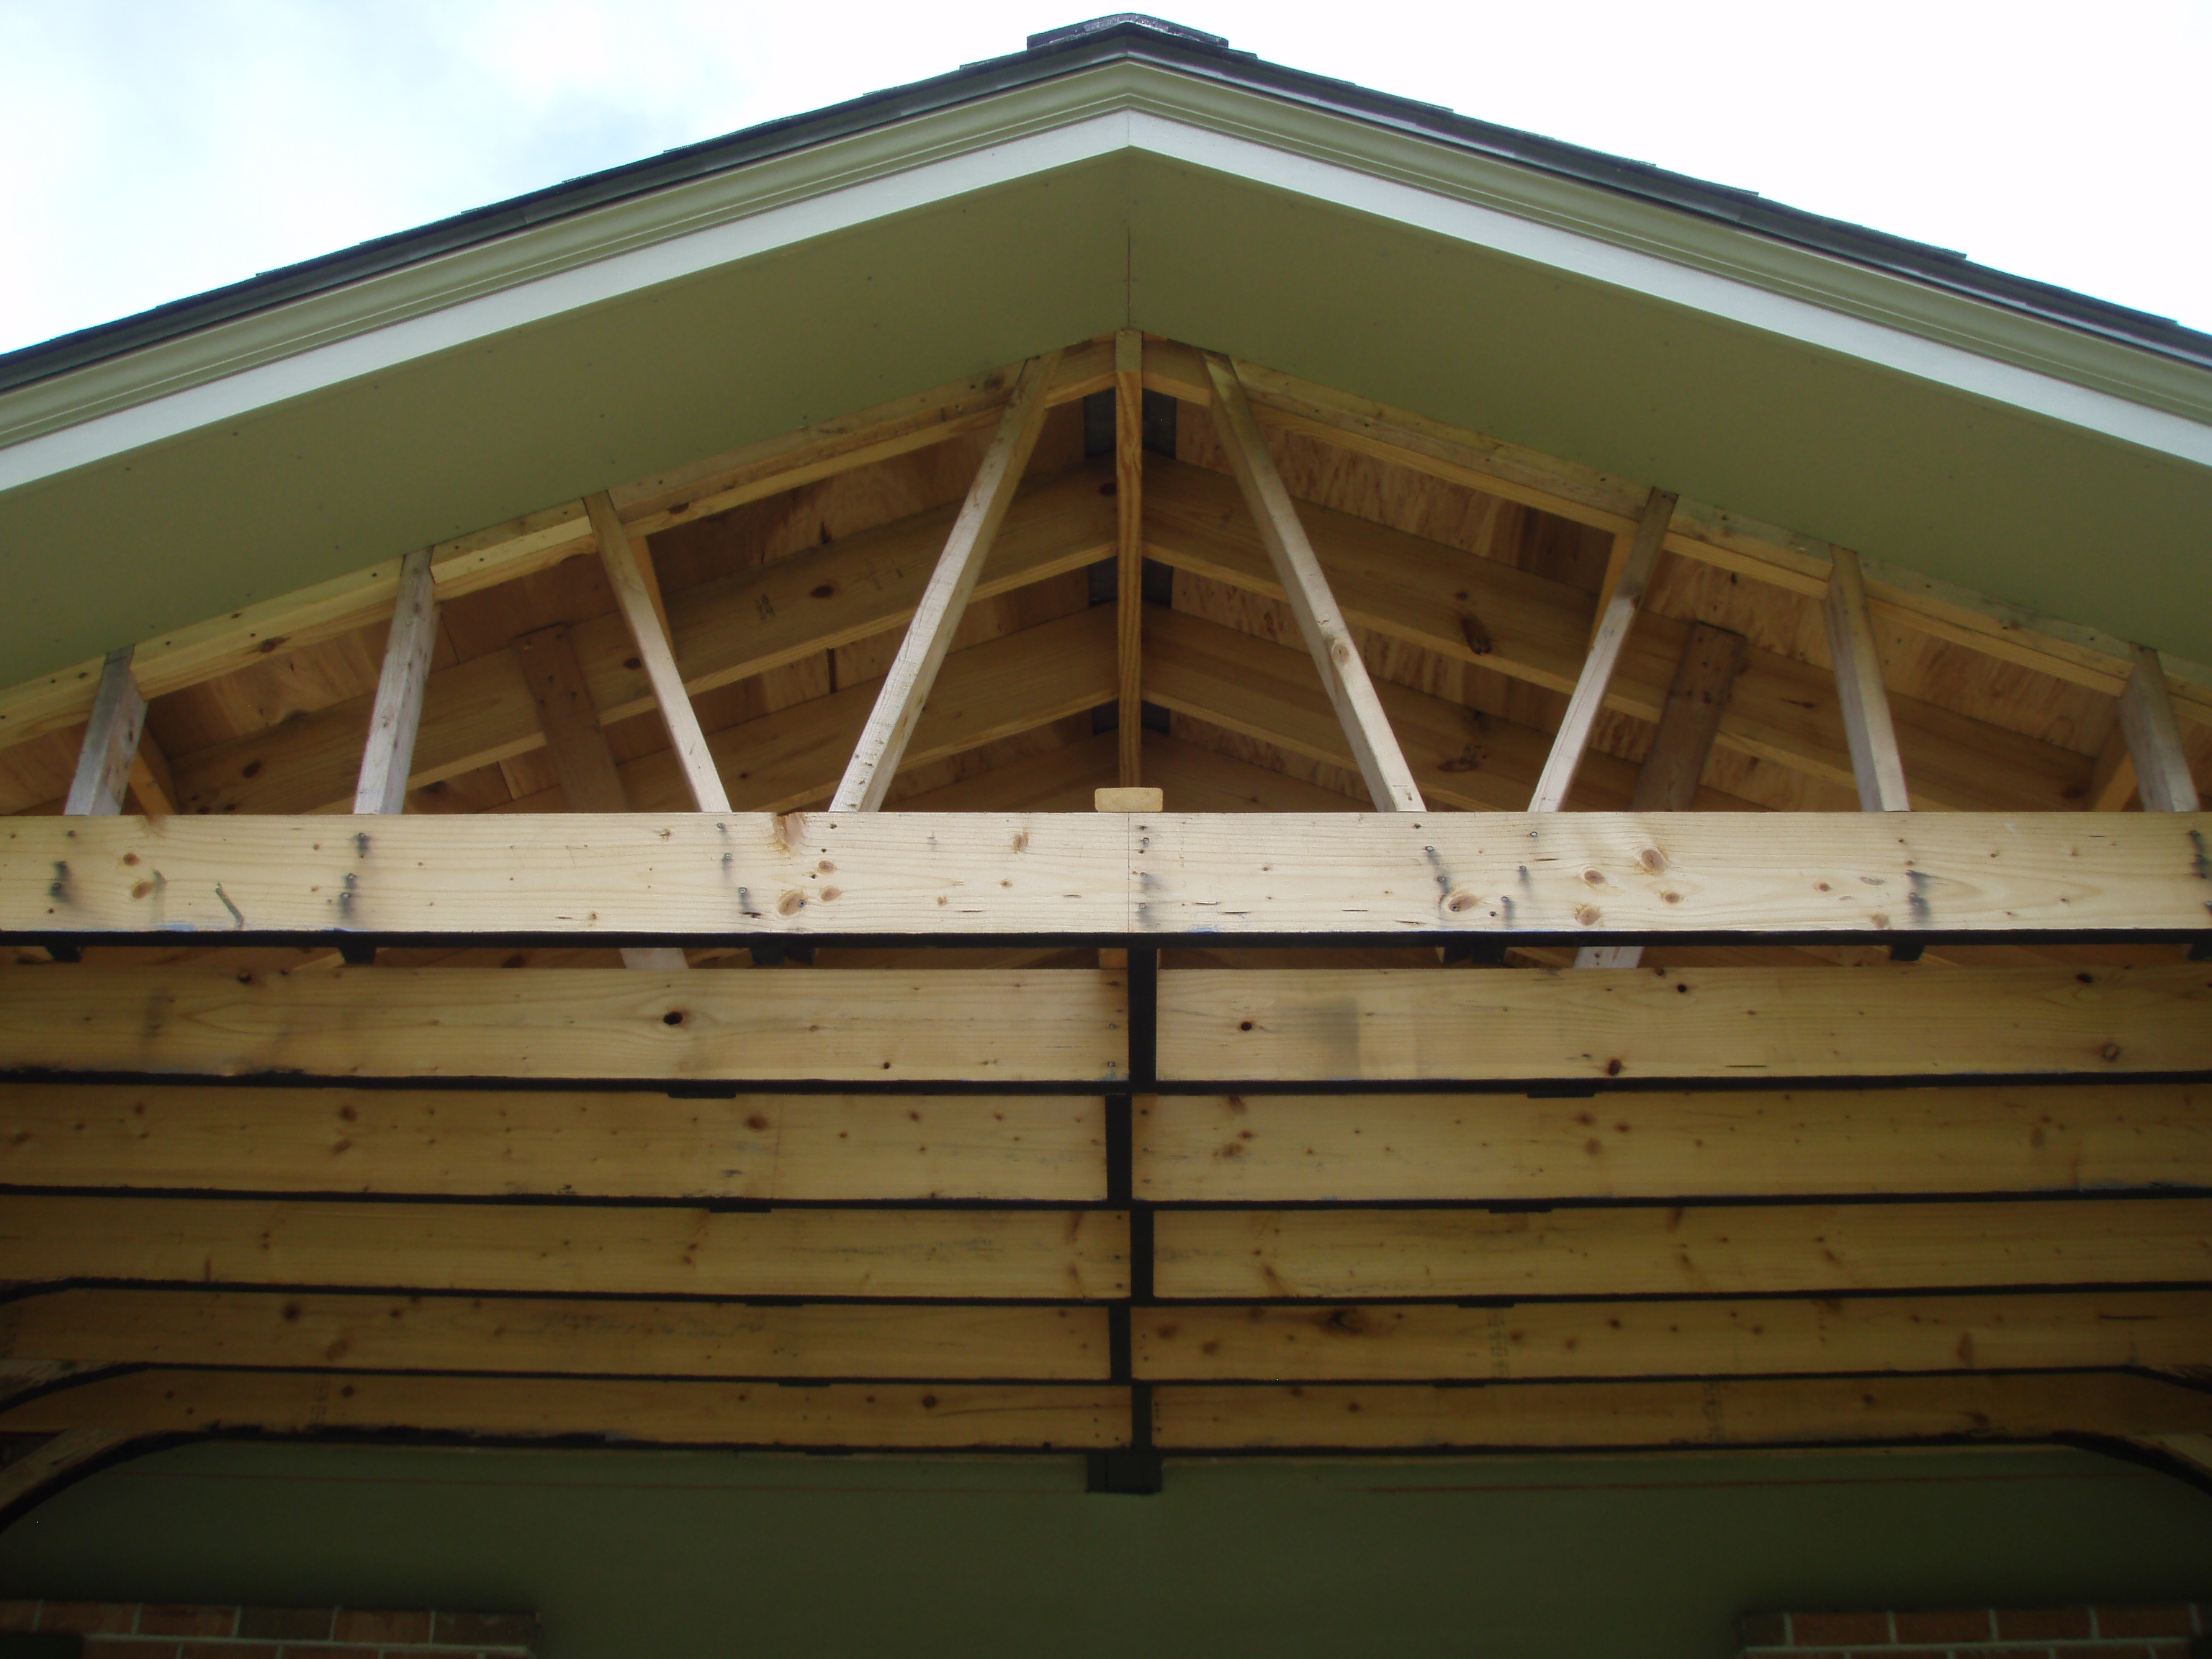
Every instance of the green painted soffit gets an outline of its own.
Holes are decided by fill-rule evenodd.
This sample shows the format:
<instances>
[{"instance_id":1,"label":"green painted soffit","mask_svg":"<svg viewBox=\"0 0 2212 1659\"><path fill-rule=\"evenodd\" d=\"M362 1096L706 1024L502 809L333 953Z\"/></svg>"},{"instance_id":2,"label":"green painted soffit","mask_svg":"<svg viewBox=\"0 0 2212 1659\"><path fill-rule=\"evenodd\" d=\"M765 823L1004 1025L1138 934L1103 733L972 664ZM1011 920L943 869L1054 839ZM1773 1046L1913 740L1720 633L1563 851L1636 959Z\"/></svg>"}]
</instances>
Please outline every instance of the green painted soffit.
<instances>
[{"instance_id":1,"label":"green painted soffit","mask_svg":"<svg viewBox=\"0 0 2212 1659\"><path fill-rule=\"evenodd\" d=\"M1662 210L1275 101L1127 67L1037 87L568 220L11 395L0 428L33 433L179 388L400 319L437 316L442 295L496 295L530 277L592 270L593 258L872 187L895 202L904 167L973 163L1064 137L1066 160L790 241L370 371L0 493L0 684L617 482L1133 323L1698 497L1939 577L2201 659L2212 659L2212 469L1849 356L1402 222L1342 191L1344 179L1495 210L1613 248L1666 252L1677 264L1950 345L2208 426L2212 375ZM1312 194L1243 176L1238 145L1320 179Z\"/></svg>"}]
</instances>

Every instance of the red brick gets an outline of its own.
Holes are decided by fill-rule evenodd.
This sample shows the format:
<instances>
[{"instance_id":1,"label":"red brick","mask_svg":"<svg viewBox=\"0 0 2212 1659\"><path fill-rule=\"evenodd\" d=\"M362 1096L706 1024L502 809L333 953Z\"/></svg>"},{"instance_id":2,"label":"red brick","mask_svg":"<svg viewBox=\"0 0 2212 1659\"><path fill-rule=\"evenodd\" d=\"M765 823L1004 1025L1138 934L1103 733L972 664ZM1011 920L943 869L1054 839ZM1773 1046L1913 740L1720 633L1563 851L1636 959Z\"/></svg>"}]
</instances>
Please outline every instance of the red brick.
<instances>
[{"instance_id":1,"label":"red brick","mask_svg":"<svg viewBox=\"0 0 2212 1659\"><path fill-rule=\"evenodd\" d=\"M2076 1640L2089 1638L2093 1634L2088 1609L2079 1606L2057 1608L2025 1610L2000 1608L1995 1611L1999 1639L2021 1641Z\"/></svg>"},{"instance_id":2,"label":"red brick","mask_svg":"<svg viewBox=\"0 0 2212 1659\"><path fill-rule=\"evenodd\" d=\"M269 1640L327 1640L331 1637L332 1613L329 1608L249 1607L241 1607L237 1634L242 1638Z\"/></svg>"},{"instance_id":3,"label":"red brick","mask_svg":"<svg viewBox=\"0 0 2212 1659\"><path fill-rule=\"evenodd\" d=\"M336 1615L334 1635L336 1640L372 1643L427 1643L430 1638L433 1615L428 1611L391 1611L340 1609Z\"/></svg>"},{"instance_id":4,"label":"red brick","mask_svg":"<svg viewBox=\"0 0 2212 1659\"><path fill-rule=\"evenodd\" d=\"M83 1659L177 1659L177 1644L172 1641L152 1638L95 1637L85 1642L82 1650Z\"/></svg>"},{"instance_id":5,"label":"red brick","mask_svg":"<svg viewBox=\"0 0 2212 1659\"><path fill-rule=\"evenodd\" d=\"M2187 1637L2194 1632L2188 1604L2169 1604L2158 1606L2100 1607L2095 1609L2098 1636L2101 1638L2145 1637Z\"/></svg>"},{"instance_id":6,"label":"red brick","mask_svg":"<svg viewBox=\"0 0 2212 1659\"><path fill-rule=\"evenodd\" d=\"M284 1659L380 1659L380 1650L374 1647L351 1645L338 1647L318 1644L311 1647L287 1646L283 1651Z\"/></svg>"},{"instance_id":7,"label":"red brick","mask_svg":"<svg viewBox=\"0 0 2212 1659\"><path fill-rule=\"evenodd\" d=\"M1987 1608L1899 1612L1893 1614L1898 1643L1945 1644L1954 1642L1982 1642L1992 1639L1993 1632L1990 1612Z\"/></svg>"},{"instance_id":8,"label":"red brick","mask_svg":"<svg viewBox=\"0 0 2212 1659\"><path fill-rule=\"evenodd\" d=\"M227 1640L218 1643L187 1642L179 1645L178 1659L279 1659L279 1650L275 1644L244 1644Z\"/></svg>"},{"instance_id":9,"label":"red brick","mask_svg":"<svg viewBox=\"0 0 2212 1659\"><path fill-rule=\"evenodd\" d=\"M34 1601L0 1601L0 1631L27 1632L35 1629L40 1603Z\"/></svg>"},{"instance_id":10,"label":"red brick","mask_svg":"<svg viewBox=\"0 0 2212 1659\"><path fill-rule=\"evenodd\" d=\"M130 1633L133 1629L139 1609L137 1604L58 1601L50 1600L42 1603L39 1628L43 1631L84 1634Z\"/></svg>"},{"instance_id":11,"label":"red brick","mask_svg":"<svg viewBox=\"0 0 2212 1659\"><path fill-rule=\"evenodd\" d=\"M1799 1645L1853 1647L1863 1645L1887 1645L1890 1642L1888 1615L1885 1613L1799 1613L1790 1615L1793 1640Z\"/></svg>"},{"instance_id":12,"label":"red brick","mask_svg":"<svg viewBox=\"0 0 2212 1659\"><path fill-rule=\"evenodd\" d=\"M239 1610L234 1605L218 1607L175 1604L145 1604L140 1608L137 1628L138 1634L187 1637L231 1637L236 1632Z\"/></svg>"},{"instance_id":13,"label":"red brick","mask_svg":"<svg viewBox=\"0 0 2212 1659\"><path fill-rule=\"evenodd\" d=\"M1941 1649L1885 1647L1881 1649L1855 1650L1850 1659L1952 1659L1949 1650Z\"/></svg>"},{"instance_id":14,"label":"red brick","mask_svg":"<svg viewBox=\"0 0 2212 1659\"><path fill-rule=\"evenodd\" d=\"M434 1639L440 1644L492 1647L527 1648L536 1640L538 1621L533 1613L477 1613L440 1611L435 1614Z\"/></svg>"},{"instance_id":15,"label":"red brick","mask_svg":"<svg viewBox=\"0 0 2212 1659\"><path fill-rule=\"evenodd\" d=\"M2002 1649L1976 1649L1971 1659L2054 1659L2055 1650L2047 1647L2009 1647Z\"/></svg>"}]
</instances>

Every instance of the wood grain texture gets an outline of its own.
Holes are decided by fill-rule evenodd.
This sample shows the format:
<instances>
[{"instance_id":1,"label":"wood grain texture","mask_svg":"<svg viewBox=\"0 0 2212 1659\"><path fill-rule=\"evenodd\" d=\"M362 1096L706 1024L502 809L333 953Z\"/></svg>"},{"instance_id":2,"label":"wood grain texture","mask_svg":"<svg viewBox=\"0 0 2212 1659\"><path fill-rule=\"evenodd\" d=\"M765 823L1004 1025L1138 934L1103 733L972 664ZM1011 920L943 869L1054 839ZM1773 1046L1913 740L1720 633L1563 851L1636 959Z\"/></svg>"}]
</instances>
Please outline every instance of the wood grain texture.
<instances>
[{"instance_id":1,"label":"wood grain texture","mask_svg":"<svg viewBox=\"0 0 2212 1659\"><path fill-rule=\"evenodd\" d=\"M0 933L270 936L382 932L454 936L1051 935L1111 933L1517 934L1613 943L1672 934L1956 935L2000 933L2201 935L2212 928L2212 820L2201 814L1419 814L1308 813L1255 820L1236 814L671 814L405 817L351 826L326 818L0 819ZM738 784L787 797L822 746L812 726L790 734L791 755L757 750ZM979 674L967 732L932 739L956 750L1013 692ZM1111 647L1102 606L1047 642L1062 659L1084 639ZM1111 700L1110 677L1091 696Z\"/></svg>"},{"instance_id":2,"label":"wood grain texture","mask_svg":"<svg viewBox=\"0 0 2212 1659\"><path fill-rule=\"evenodd\" d=\"M1400 969L1181 970L1159 976L1158 1065L1162 1080L1273 1082L1711 1079L1730 1079L1947 1076L2107 1076L2212 1068L2212 963L2164 969L1680 969L1437 974Z\"/></svg>"},{"instance_id":3,"label":"wood grain texture","mask_svg":"<svg viewBox=\"0 0 2212 1659\"><path fill-rule=\"evenodd\" d=\"M1723 1300L1527 1303L1475 1308L1428 1304L1139 1308L1132 1315L1133 1375L1147 1381L1376 1381L1516 1380L2125 1368L2202 1370L2212 1367L2212 1291L2197 1290Z\"/></svg>"},{"instance_id":4,"label":"wood grain texture","mask_svg":"<svg viewBox=\"0 0 2212 1659\"><path fill-rule=\"evenodd\" d=\"M147 709L131 667L132 650L127 647L108 653L102 665L92 710L80 750L76 770L63 811L70 816L112 816L120 812L143 732Z\"/></svg>"},{"instance_id":5,"label":"wood grain texture","mask_svg":"<svg viewBox=\"0 0 2212 1659\"><path fill-rule=\"evenodd\" d=\"M1137 787L1142 783L1142 567L1145 552L1144 489L1146 464L1142 426L1143 337L1137 330L1117 331L1115 343L1115 471L1118 720L1117 730L1117 778L1122 787Z\"/></svg>"},{"instance_id":6,"label":"wood grain texture","mask_svg":"<svg viewBox=\"0 0 2212 1659\"><path fill-rule=\"evenodd\" d=\"M2119 722L2147 811L2195 813L2199 810L2199 798L2169 690L2156 652L2136 646L2130 676L2120 698Z\"/></svg>"},{"instance_id":7,"label":"wood grain texture","mask_svg":"<svg viewBox=\"0 0 2212 1659\"><path fill-rule=\"evenodd\" d=\"M2112 1373L1493 1384L1443 1388L1377 1385L1170 1386L1155 1389L1155 1438L1170 1451L1334 1448L1372 1450L1444 1448L1550 1449L1876 1443L1955 1438L2033 1442L2063 1433L2123 1438L2159 1432L2201 1433L2212 1425L2212 1394L2157 1379Z\"/></svg>"},{"instance_id":8,"label":"wood grain texture","mask_svg":"<svg viewBox=\"0 0 2212 1659\"><path fill-rule=\"evenodd\" d=\"M1832 568L1823 611L1844 723L1863 811L1901 811L1911 810L1905 768L1891 714L1877 640L1857 555L1839 546L1832 550Z\"/></svg>"},{"instance_id":9,"label":"wood grain texture","mask_svg":"<svg viewBox=\"0 0 2212 1659\"><path fill-rule=\"evenodd\" d=\"M353 801L355 813L395 814L404 811L427 686L438 638L438 605L429 554L426 549L404 557Z\"/></svg>"},{"instance_id":10,"label":"wood grain texture","mask_svg":"<svg viewBox=\"0 0 2212 1659\"><path fill-rule=\"evenodd\" d=\"M828 1304L764 1305L719 1302L103 1287L45 1291L0 1304L0 1359L58 1363L79 1370L126 1364L729 1377L894 1377L1046 1381L1107 1380L1109 1350L1106 1310L1094 1306Z\"/></svg>"},{"instance_id":11,"label":"wood grain texture","mask_svg":"<svg viewBox=\"0 0 2212 1659\"><path fill-rule=\"evenodd\" d=\"M1680 656L1651 745L1641 766L1629 810L1638 812L1680 812L1695 809L1704 771L1747 656L1747 642L1741 634L1701 623L1693 625Z\"/></svg>"},{"instance_id":12,"label":"wood grain texture","mask_svg":"<svg viewBox=\"0 0 2212 1659\"><path fill-rule=\"evenodd\" d=\"M0 1068L202 1076L296 1075L340 1078L736 1081L1100 1083L1120 1080L1126 1068L1124 976L1079 969L1029 972L952 969L768 975L575 969L520 974L494 969L385 968L231 975L161 969L70 969L0 967Z\"/></svg>"},{"instance_id":13,"label":"wood grain texture","mask_svg":"<svg viewBox=\"0 0 2212 1659\"><path fill-rule=\"evenodd\" d=\"M519 1292L540 1294L1095 1299L1127 1295L1127 1214L1109 1211L793 1209L734 1212L672 1206L538 1206L14 1194L0 1198L0 1261L14 1281L101 1279L152 1283Z\"/></svg>"},{"instance_id":14,"label":"wood grain texture","mask_svg":"<svg viewBox=\"0 0 2212 1659\"><path fill-rule=\"evenodd\" d=\"M2203 1282L2212 1279L2212 1198L1565 1209L1498 1213L1475 1210L1165 1210L1156 1218L1156 1286L1162 1297L1298 1298L1826 1294L1863 1291Z\"/></svg>"},{"instance_id":15,"label":"wood grain texture","mask_svg":"<svg viewBox=\"0 0 2212 1659\"><path fill-rule=\"evenodd\" d=\"M157 1370L96 1380L0 1411L0 1432L57 1432L92 1428L131 1437L236 1430L290 1435L337 1429L515 1437L604 1435L649 1443L923 1449L1087 1449L1120 1444L1127 1431L1128 1390L1109 1385L828 1383L813 1386L658 1380L424 1376L355 1372L271 1372Z\"/></svg>"},{"instance_id":16,"label":"wood grain texture","mask_svg":"<svg viewBox=\"0 0 2212 1659\"><path fill-rule=\"evenodd\" d=\"M0 1185L276 1193L832 1200L983 1199L1082 1203L1106 1197L1103 1105L1098 1096L742 1095L725 1099L675 1099L652 1092L255 1087L0 1082Z\"/></svg>"},{"instance_id":17,"label":"wood grain texture","mask_svg":"<svg viewBox=\"0 0 2212 1659\"><path fill-rule=\"evenodd\" d=\"M2166 1186L2212 1188L2212 1087L2166 1084L1674 1092L1618 1091L1582 1100L1512 1094L1157 1096L1137 1102L1133 1159L1136 1194L1156 1202L1480 1201L2091 1191Z\"/></svg>"}]
</instances>

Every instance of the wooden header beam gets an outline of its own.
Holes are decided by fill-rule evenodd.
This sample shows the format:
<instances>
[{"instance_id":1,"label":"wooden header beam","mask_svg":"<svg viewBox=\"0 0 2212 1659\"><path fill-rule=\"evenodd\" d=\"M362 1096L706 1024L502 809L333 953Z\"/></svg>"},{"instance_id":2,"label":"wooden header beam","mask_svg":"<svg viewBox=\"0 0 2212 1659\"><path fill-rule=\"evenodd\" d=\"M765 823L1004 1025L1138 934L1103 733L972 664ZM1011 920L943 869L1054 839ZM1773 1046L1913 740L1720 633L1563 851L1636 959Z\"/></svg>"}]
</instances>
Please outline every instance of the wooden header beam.
<instances>
[{"instance_id":1,"label":"wooden header beam","mask_svg":"<svg viewBox=\"0 0 2212 1659\"><path fill-rule=\"evenodd\" d=\"M0 823L0 936L234 940L339 936L629 942L771 937L907 939L1496 936L1607 944L1660 938L2148 937L2200 940L2212 932L2212 819L2200 814L1350 814L975 813L485 815L379 818L15 817Z\"/></svg>"}]
</instances>

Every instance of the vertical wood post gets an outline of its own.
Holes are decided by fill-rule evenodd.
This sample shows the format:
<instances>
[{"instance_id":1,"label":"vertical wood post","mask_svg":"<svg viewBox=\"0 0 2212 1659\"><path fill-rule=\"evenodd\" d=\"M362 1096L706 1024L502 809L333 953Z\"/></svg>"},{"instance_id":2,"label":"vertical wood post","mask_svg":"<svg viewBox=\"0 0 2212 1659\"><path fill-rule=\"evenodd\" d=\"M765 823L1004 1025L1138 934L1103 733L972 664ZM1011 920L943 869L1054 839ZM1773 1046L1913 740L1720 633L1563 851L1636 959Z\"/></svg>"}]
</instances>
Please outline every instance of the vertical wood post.
<instances>
[{"instance_id":1,"label":"vertical wood post","mask_svg":"<svg viewBox=\"0 0 2212 1659\"><path fill-rule=\"evenodd\" d=\"M2133 646L2131 668L2119 700L2119 718L2145 811L2193 813L2199 810L2199 796L2157 652L2141 646Z\"/></svg>"},{"instance_id":2,"label":"vertical wood post","mask_svg":"<svg viewBox=\"0 0 2212 1659\"><path fill-rule=\"evenodd\" d=\"M424 696L436 641L438 608L429 550L412 552L403 561L392 623L375 697L353 807L356 813L394 814L404 811Z\"/></svg>"},{"instance_id":3,"label":"vertical wood post","mask_svg":"<svg viewBox=\"0 0 2212 1659\"><path fill-rule=\"evenodd\" d=\"M1117 584L1118 782L1125 787L1141 783L1142 561L1144 557L1142 391L1143 341L1139 331L1121 330L1115 336L1115 475L1117 520Z\"/></svg>"},{"instance_id":4,"label":"vertical wood post","mask_svg":"<svg viewBox=\"0 0 2212 1659\"><path fill-rule=\"evenodd\" d=\"M1897 811L1911 810L1905 774L1883 682L1879 652L1858 558L1850 549L1832 548L1833 562L1824 611L1844 722L1863 811Z\"/></svg>"},{"instance_id":5,"label":"vertical wood post","mask_svg":"<svg viewBox=\"0 0 2212 1659\"><path fill-rule=\"evenodd\" d=\"M107 653L74 777L64 809L68 815L113 815L119 812L142 737L146 706L131 669L134 647L125 647Z\"/></svg>"}]
</instances>

